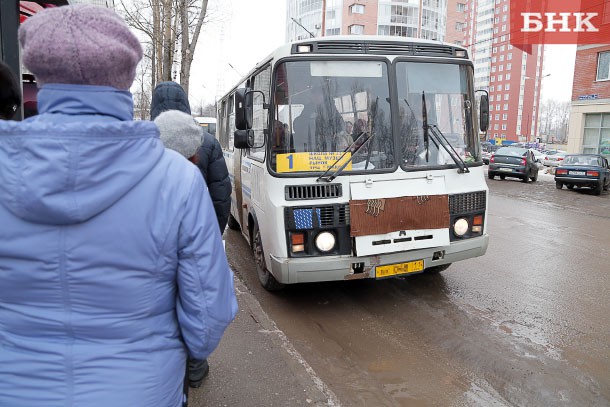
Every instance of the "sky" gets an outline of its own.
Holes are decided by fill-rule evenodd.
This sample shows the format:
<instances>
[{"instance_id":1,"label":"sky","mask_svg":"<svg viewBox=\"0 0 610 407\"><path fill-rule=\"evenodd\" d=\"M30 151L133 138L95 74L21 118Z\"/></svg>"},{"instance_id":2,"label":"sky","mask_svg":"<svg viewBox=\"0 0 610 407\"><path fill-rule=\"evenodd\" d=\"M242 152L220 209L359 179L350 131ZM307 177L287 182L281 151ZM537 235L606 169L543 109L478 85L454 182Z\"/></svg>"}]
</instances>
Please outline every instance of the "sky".
<instances>
[{"instance_id":1,"label":"sky","mask_svg":"<svg viewBox=\"0 0 610 407\"><path fill-rule=\"evenodd\" d=\"M191 105L214 103L217 98L235 86L242 76L286 41L286 0L209 0L208 8L210 20L204 27L199 40L191 73L190 95ZM553 99L560 101L569 101L571 96L576 48L572 45L547 45L545 51L545 64L543 70L543 75L551 74L542 79L541 100Z\"/></svg>"}]
</instances>

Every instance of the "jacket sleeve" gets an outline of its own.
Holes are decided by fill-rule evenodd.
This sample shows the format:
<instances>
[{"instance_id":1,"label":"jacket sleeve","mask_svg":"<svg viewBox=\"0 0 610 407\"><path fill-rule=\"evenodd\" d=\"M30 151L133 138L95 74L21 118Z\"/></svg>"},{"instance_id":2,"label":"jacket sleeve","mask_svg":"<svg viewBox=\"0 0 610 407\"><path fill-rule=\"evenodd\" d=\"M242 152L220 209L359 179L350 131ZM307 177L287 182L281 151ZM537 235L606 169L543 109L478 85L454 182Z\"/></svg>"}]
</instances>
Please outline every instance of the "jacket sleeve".
<instances>
[{"instance_id":1,"label":"jacket sleeve","mask_svg":"<svg viewBox=\"0 0 610 407\"><path fill-rule=\"evenodd\" d=\"M228 265L210 198L202 177L195 175L193 180L185 209L185 213L180 225L178 243L178 285L177 314L183 338L191 357L198 359L206 359L218 344L226 328L234 318L237 312L237 303L234 290L233 274Z\"/></svg>"},{"instance_id":2,"label":"jacket sleeve","mask_svg":"<svg viewBox=\"0 0 610 407\"><path fill-rule=\"evenodd\" d=\"M206 180L218 222L221 233L225 228L230 214L231 200L231 185L227 166L222 151L220 144L216 138L209 134L205 134L204 143L200 151L200 158L199 163L200 169Z\"/></svg>"}]
</instances>

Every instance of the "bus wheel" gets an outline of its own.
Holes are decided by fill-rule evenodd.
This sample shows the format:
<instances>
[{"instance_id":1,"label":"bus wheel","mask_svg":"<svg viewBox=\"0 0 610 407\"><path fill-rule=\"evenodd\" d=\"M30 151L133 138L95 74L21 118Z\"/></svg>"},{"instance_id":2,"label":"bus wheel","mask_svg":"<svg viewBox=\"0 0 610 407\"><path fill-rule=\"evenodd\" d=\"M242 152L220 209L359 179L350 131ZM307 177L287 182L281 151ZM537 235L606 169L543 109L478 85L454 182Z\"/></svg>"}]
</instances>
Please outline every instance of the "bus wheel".
<instances>
[{"instance_id":1,"label":"bus wheel","mask_svg":"<svg viewBox=\"0 0 610 407\"><path fill-rule=\"evenodd\" d=\"M232 230L237 230L235 231L241 230L241 228L239 224L232 214L229 215L228 223L228 227Z\"/></svg>"},{"instance_id":2,"label":"bus wheel","mask_svg":"<svg viewBox=\"0 0 610 407\"><path fill-rule=\"evenodd\" d=\"M266 269L265 257L262 244L262 241L258 225L255 222L253 234L254 235L252 247L259 281L264 288L269 291L277 291L283 289L284 285L278 282L272 274Z\"/></svg>"},{"instance_id":3,"label":"bus wheel","mask_svg":"<svg viewBox=\"0 0 610 407\"><path fill-rule=\"evenodd\" d=\"M425 273L428 274L437 274L447 269L451 264L452 263L447 263L449 264L446 264L435 266L430 267L425 269Z\"/></svg>"}]
</instances>

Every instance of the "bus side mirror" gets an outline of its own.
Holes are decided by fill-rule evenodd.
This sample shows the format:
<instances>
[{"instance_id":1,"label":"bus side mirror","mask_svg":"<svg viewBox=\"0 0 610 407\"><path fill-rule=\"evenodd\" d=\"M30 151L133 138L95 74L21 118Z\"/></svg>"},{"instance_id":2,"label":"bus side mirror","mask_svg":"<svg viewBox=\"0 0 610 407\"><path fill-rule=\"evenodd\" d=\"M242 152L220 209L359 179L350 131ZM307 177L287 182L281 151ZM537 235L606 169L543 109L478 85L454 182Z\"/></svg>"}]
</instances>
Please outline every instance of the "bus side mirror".
<instances>
[{"instance_id":1,"label":"bus side mirror","mask_svg":"<svg viewBox=\"0 0 610 407\"><path fill-rule=\"evenodd\" d=\"M234 147L238 149L243 149L250 148L254 147L254 132L251 130L236 130L234 133Z\"/></svg>"},{"instance_id":2,"label":"bus side mirror","mask_svg":"<svg viewBox=\"0 0 610 407\"><path fill-rule=\"evenodd\" d=\"M251 129L253 118L253 99L251 90L248 88L241 88L236 90L235 95L235 125L237 130L246 130ZM237 139L234 144L237 148Z\"/></svg>"},{"instance_id":3,"label":"bus side mirror","mask_svg":"<svg viewBox=\"0 0 610 407\"><path fill-rule=\"evenodd\" d=\"M489 102L487 94L483 94L480 98L480 102L479 107L480 108L479 121L480 121L479 126L481 131L486 132L488 128L489 124Z\"/></svg>"}]
</instances>

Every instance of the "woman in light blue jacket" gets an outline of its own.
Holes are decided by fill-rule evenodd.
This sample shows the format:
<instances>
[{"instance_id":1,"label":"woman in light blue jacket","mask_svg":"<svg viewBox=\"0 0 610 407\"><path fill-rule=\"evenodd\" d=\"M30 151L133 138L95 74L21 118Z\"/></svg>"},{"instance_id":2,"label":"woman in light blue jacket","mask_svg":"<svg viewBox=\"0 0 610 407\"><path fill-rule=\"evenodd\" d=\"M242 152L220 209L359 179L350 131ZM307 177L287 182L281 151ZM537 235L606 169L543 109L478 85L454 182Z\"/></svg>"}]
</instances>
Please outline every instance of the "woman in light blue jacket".
<instances>
[{"instance_id":1,"label":"woman in light blue jacket","mask_svg":"<svg viewBox=\"0 0 610 407\"><path fill-rule=\"evenodd\" d=\"M40 89L38 96L39 115L23 122L0 122L0 406L177 407L182 404L186 354L203 360L214 350L237 311L232 275L226 260L212 203L198 169L174 151L165 150L159 139L157 127L151 121L134 122L132 98L128 90L135 76L135 67L142 55L140 45L121 19L112 11L92 6L69 6L46 10L28 20L19 30L25 66L36 75Z\"/></svg>"}]
</instances>

